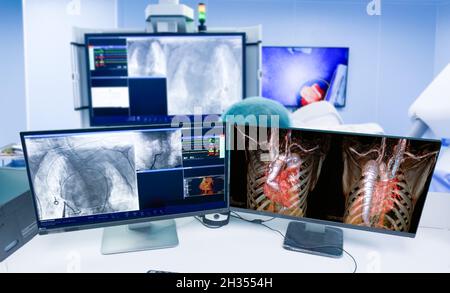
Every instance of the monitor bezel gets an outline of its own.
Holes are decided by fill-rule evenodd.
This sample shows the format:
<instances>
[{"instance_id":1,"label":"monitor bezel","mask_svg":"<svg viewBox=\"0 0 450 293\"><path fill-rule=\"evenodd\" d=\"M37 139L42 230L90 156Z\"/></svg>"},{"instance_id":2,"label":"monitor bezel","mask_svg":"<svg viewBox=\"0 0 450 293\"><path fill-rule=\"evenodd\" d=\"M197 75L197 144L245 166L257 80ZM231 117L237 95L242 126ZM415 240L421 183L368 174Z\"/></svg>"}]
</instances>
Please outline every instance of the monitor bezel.
<instances>
[{"instance_id":1,"label":"monitor bezel","mask_svg":"<svg viewBox=\"0 0 450 293\"><path fill-rule=\"evenodd\" d=\"M119 33L88 33L84 35L85 57L86 55L85 62L87 70L86 75L88 101L89 121L90 126L95 127L124 126L123 125L129 126L140 125L144 124L141 121L135 122L100 123L96 123L94 112L92 105L92 83L89 56L89 49L88 42L90 38L101 37L111 38L116 37L125 37L123 38L132 37L197 37L232 36L241 37L242 41L242 101L246 98L246 57L246 32L207 32L185 33L142 33L144 32L123 33L117 32ZM204 113L204 115L219 115L222 113ZM190 117L195 115L186 115ZM171 115L166 117L172 117Z\"/></svg>"},{"instance_id":2,"label":"monitor bezel","mask_svg":"<svg viewBox=\"0 0 450 293\"><path fill-rule=\"evenodd\" d=\"M174 219L218 213L225 213L229 212L230 204L230 199L228 195L228 185L225 184L224 200L225 208L198 211L192 212L158 216L146 217L123 220L112 220L96 223L79 224L62 226L53 228L51 227L43 227L39 215L36 202L37 198L34 190L34 186L28 162L28 153L25 140L27 136L36 136L73 134L77 134L101 132L132 131L166 128L177 128L181 129L190 127L191 128L202 127L209 128L210 125L206 126L201 124L192 123L190 126L184 126L174 127L170 124L137 125L116 127L97 127L81 129L52 130L46 131L26 131L20 133L26 167L27 174L30 185L30 190L38 228L38 234L43 235L56 233L76 231L110 227L143 223L157 221ZM228 175L227 154L225 151L225 182L228 182ZM222 126L213 122L212 128ZM226 136L225 127L223 124L224 134Z\"/></svg>"},{"instance_id":3,"label":"monitor bezel","mask_svg":"<svg viewBox=\"0 0 450 293\"><path fill-rule=\"evenodd\" d=\"M337 108L342 109L347 106L348 92L348 88L350 73L350 58L351 48L344 46L288 46L267 45L262 47L261 52L261 77L262 75L261 82L261 94L264 86L263 80L264 76L263 71L264 64L263 60L264 56L264 49L269 48L287 49L291 48L296 49L304 49L308 48L317 49L346 49L348 53L347 68L347 76L345 84L345 100L343 105L339 106L333 105ZM287 108L292 109L299 109L303 107L301 107L290 105L286 105L282 104Z\"/></svg>"},{"instance_id":4,"label":"monitor bezel","mask_svg":"<svg viewBox=\"0 0 450 293\"><path fill-rule=\"evenodd\" d=\"M416 233L406 232L400 232L376 228L366 227L324 220L303 217L302 218L291 216L283 215L276 213L262 211L258 211L250 209L233 207L231 204L232 195L231 194L231 176L228 176L228 191L230 192L228 200L231 212L238 212L273 218L279 218L299 222L329 226L383 234L398 236L409 238L415 238L420 227L420 223L423 218L423 213L429 197L431 180L428 180L428 184L424 187L424 193L426 189L427 191L425 195L424 204L420 212L418 225ZM439 150L436 157L436 162L439 159L442 146L442 141L437 139L418 138L405 136L384 135L378 134L357 133L353 132L326 130L307 128L299 128L295 127L283 128L280 127L281 130L289 130L328 134L333 134L380 138L403 139L435 143L439 144ZM228 173L232 172L231 154L232 150L227 149L227 160L226 164L229 169ZM234 127L235 123L227 123L226 128L226 133L227 147L230 137L230 127ZM437 163L435 163L431 171L432 171L430 177L435 171Z\"/></svg>"}]
</instances>

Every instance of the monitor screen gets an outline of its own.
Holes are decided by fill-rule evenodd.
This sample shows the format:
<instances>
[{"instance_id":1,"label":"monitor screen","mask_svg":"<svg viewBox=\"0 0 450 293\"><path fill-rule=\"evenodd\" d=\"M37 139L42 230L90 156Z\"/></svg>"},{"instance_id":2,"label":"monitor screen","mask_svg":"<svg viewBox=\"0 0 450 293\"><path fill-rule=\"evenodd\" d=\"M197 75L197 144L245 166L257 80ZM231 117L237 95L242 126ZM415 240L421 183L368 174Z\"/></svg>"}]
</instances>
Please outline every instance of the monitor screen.
<instances>
[{"instance_id":1,"label":"monitor screen","mask_svg":"<svg viewBox=\"0 0 450 293\"><path fill-rule=\"evenodd\" d=\"M441 144L440 141L412 139L290 129L260 129L259 138L253 138L248 134L256 132L234 127L228 137L236 137L230 155L230 206L234 208L252 212L313 221L317 221L373 231L392 233L411 237L416 233Z\"/></svg>"},{"instance_id":2,"label":"monitor screen","mask_svg":"<svg viewBox=\"0 0 450 293\"><path fill-rule=\"evenodd\" d=\"M338 107L344 107L346 103L346 95L349 55L349 48L343 48L295 47L263 47L262 60L262 92L264 97L278 101L285 106L295 108L299 108L320 101L327 101Z\"/></svg>"},{"instance_id":3,"label":"monitor screen","mask_svg":"<svg viewBox=\"0 0 450 293\"><path fill-rule=\"evenodd\" d=\"M245 47L244 33L217 34L203 33L201 34L87 34L85 41L89 65L88 80L91 109L91 125L113 125L159 123L170 123L170 117L178 115L211 114L222 114L227 108L245 97L244 79Z\"/></svg>"},{"instance_id":4,"label":"monitor screen","mask_svg":"<svg viewBox=\"0 0 450 293\"><path fill-rule=\"evenodd\" d=\"M225 156L223 127L199 128L142 127L125 129L121 128L23 133L22 138L32 191L35 201L40 230L47 230L115 222L145 219L161 219L192 214L206 213L206 211L223 210L228 208L225 180Z\"/></svg>"}]
</instances>

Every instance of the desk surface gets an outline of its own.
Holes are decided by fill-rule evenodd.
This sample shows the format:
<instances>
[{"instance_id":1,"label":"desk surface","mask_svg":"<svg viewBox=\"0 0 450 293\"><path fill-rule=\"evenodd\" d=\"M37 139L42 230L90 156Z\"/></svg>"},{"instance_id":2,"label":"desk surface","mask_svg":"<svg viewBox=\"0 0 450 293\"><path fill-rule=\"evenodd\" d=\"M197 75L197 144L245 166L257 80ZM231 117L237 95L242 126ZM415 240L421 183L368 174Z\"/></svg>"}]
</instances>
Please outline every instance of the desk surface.
<instances>
[{"instance_id":1,"label":"desk surface","mask_svg":"<svg viewBox=\"0 0 450 293\"><path fill-rule=\"evenodd\" d=\"M177 220L178 233L180 244L177 248L123 254L103 257L100 252L102 229L98 229L36 237L29 243L0 265L0 272L134 272L141 273L150 270L159 270L185 273L206 272L229 273L246 272L353 272L353 262L348 256L338 259L334 259L287 251L282 248L282 237L264 227L234 219L227 226L220 229L207 229L193 218L185 218ZM344 248L354 256L358 263L358 272L450 272L450 194L430 194L426 204L422 221L416 238L412 239L349 229L344 229ZM268 223L271 227L285 231L289 221L278 219ZM242 214L249 218L253 216Z\"/></svg>"}]
</instances>

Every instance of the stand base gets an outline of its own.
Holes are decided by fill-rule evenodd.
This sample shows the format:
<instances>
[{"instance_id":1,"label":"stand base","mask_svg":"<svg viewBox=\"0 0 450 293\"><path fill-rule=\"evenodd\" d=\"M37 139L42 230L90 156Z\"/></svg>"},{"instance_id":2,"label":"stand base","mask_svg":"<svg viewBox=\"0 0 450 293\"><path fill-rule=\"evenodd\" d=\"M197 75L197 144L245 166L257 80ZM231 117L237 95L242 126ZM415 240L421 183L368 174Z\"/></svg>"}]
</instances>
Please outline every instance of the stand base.
<instances>
[{"instance_id":1,"label":"stand base","mask_svg":"<svg viewBox=\"0 0 450 293\"><path fill-rule=\"evenodd\" d=\"M322 225L302 223L300 222L291 222L288 227L285 240L283 247L288 250L335 258L340 258L343 254L343 232L341 229L328 227Z\"/></svg>"},{"instance_id":2,"label":"stand base","mask_svg":"<svg viewBox=\"0 0 450 293\"><path fill-rule=\"evenodd\" d=\"M126 226L121 226L106 228L104 229L101 252L104 255L150 250L169 248L177 246L179 242L176 229L176 224L174 220L168 220L149 223Z\"/></svg>"}]
</instances>

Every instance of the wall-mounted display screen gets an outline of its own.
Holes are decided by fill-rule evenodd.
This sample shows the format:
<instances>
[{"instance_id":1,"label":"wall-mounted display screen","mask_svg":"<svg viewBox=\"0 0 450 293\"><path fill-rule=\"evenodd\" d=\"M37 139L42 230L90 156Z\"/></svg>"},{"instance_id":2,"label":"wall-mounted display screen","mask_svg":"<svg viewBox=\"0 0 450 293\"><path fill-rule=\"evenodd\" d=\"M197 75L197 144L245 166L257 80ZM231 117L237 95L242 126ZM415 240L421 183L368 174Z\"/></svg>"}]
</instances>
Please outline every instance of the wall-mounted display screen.
<instances>
[{"instance_id":1,"label":"wall-mounted display screen","mask_svg":"<svg viewBox=\"0 0 450 293\"><path fill-rule=\"evenodd\" d=\"M293 108L299 108L318 101L327 101L338 107L344 107L346 103L347 83L349 55L349 48L294 47L263 47L262 62L262 80L262 93L264 97L278 101L285 106Z\"/></svg>"}]
</instances>

